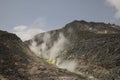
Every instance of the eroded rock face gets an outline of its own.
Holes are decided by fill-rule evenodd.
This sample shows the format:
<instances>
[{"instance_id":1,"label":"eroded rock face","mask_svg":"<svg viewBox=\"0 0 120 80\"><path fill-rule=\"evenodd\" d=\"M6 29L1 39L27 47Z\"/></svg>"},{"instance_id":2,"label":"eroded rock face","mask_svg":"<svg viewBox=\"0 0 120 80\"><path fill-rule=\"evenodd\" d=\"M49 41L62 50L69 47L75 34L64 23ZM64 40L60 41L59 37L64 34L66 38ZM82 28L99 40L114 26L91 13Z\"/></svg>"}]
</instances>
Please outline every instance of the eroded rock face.
<instances>
[{"instance_id":1,"label":"eroded rock face","mask_svg":"<svg viewBox=\"0 0 120 80\"><path fill-rule=\"evenodd\" d=\"M52 65L50 65L47 63L42 59L41 59L34 55L33 54L27 45L25 44L14 34L3 31L0 31L0 80L62 80L60 79L65 80L85 80L85 78L79 75L75 74L63 69L60 69Z\"/></svg>"},{"instance_id":2,"label":"eroded rock face","mask_svg":"<svg viewBox=\"0 0 120 80\"><path fill-rule=\"evenodd\" d=\"M61 29L51 31L44 33L39 34L37 35L32 39L26 42L30 47L38 56L43 58L47 61L51 62L55 64L59 67L70 69L70 67L69 66L76 65L73 69L75 73L82 75L92 80L115 80L113 79L119 80L120 78L120 26L119 26L112 24L99 23L82 21L73 21ZM78 64L75 64L71 61L74 61ZM65 65L69 65L68 67ZM34 45L33 43L34 41ZM52 54L52 58L51 56Z\"/></svg>"}]
</instances>

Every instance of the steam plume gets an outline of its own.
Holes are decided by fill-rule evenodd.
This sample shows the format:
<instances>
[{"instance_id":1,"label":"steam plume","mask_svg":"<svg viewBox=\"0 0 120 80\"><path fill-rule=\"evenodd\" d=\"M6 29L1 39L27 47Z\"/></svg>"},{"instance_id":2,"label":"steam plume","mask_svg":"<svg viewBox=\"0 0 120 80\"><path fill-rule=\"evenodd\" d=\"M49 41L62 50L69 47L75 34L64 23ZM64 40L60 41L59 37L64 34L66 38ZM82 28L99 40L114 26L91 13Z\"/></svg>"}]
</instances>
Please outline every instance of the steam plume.
<instances>
[{"instance_id":1,"label":"steam plume","mask_svg":"<svg viewBox=\"0 0 120 80\"><path fill-rule=\"evenodd\" d=\"M45 33L43 37L44 38L38 38L40 39L44 40L42 41L44 42L39 45L37 45L37 42L33 39L31 46L30 44L30 49L38 56L46 60L47 60L48 63L57 65L59 68L67 69L68 70L74 72L77 65L77 62L74 60L67 60L63 61L60 56L63 54L62 51L63 53L66 47L68 43L69 45L69 42L65 37L63 34L64 33L59 33L59 38L58 36L57 40L54 41L52 46L50 47L52 48L48 48L48 44L51 44L51 38L52 38L50 34L49 33Z\"/></svg>"},{"instance_id":2,"label":"steam plume","mask_svg":"<svg viewBox=\"0 0 120 80\"><path fill-rule=\"evenodd\" d=\"M117 10L116 11L115 17L118 19L120 18L120 0L106 0L107 2L108 3Z\"/></svg>"}]
</instances>

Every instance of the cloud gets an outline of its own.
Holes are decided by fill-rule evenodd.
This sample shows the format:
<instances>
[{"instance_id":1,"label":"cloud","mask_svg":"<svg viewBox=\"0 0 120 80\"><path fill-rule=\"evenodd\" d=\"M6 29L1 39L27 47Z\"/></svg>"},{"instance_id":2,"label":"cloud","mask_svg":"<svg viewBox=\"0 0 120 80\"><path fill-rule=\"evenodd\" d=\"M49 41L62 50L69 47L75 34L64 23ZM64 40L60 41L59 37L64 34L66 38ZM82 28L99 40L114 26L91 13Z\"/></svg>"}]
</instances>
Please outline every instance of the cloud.
<instances>
[{"instance_id":1,"label":"cloud","mask_svg":"<svg viewBox=\"0 0 120 80\"><path fill-rule=\"evenodd\" d=\"M45 31L40 28L42 28L46 26L45 23L46 25L45 21L46 22L44 18L38 18L34 21L33 22L33 23L29 25L31 26L21 25L20 25L13 27L13 33L14 33L24 41L27 40L34 38L32 37L39 33L41 33Z\"/></svg>"},{"instance_id":2,"label":"cloud","mask_svg":"<svg viewBox=\"0 0 120 80\"><path fill-rule=\"evenodd\" d=\"M27 27L23 25L19 26L17 26L13 28L15 31L22 31L26 29Z\"/></svg>"},{"instance_id":3,"label":"cloud","mask_svg":"<svg viewBox=\"0 0 120 80\"><path fill-rule=\"evenodd\" d=\"M116 9L115 18L119 19L120 17L120 0L106 0L108 4Z\"/></svg>"},{"instance_id":4,"label":"cloud","mask_svg":"<svg viewBox=\"0 0 120 80\"><path fill-rule=\"evenodd\" d=\"M16 26L13 28L14 32L12 33L14 33L22 39L23 41L28 40L32 38L34 38L32 37L39 33L44 32L44 30L37 28L28 28L27 26L21 25L20 26Z\"/></svg>"}]
</instances>

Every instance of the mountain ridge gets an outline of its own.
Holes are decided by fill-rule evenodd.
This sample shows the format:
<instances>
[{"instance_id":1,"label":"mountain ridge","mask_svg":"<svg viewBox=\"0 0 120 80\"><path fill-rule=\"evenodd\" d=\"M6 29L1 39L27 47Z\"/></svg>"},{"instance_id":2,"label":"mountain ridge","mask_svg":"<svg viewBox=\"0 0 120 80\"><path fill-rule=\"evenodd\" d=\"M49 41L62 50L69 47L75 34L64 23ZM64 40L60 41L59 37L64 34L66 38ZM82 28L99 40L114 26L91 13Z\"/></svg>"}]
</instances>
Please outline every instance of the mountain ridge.
<instances>
[{"instance_id":1,"label":"mountain ridge","mask_svg":"<svg viewBox=\"0 0 120 80\"><path fill-rule=\"evenodd\" d=\"M46 32L38 34L33 38L30 40L24 42L18 37L14 34L3 31L0 30L0 79L5 80L119 80L120 78L120 28L118 25L102 23L91 22L81 21L76 20L67 24L63 28Z\"/></svg>"},{"instance_id":2,"label":"mountain ridge","mask_svg":"<svg viewBox=\"0 0 120 80\"><path fill-rule=\"evenodd\" d=\"M57 65L58 67L63 68L70 70L71 70L76 73L81 74L83 75L91 78L91 80L110 80L119 79L120 73L119 75L120 65L119 66L120 62L119 63L120 56L119 51L120 53L120 28L118 25L107 23L109 24L103 23L88 22L81 20L83 21L80 21L76 20L70 23L69 23L62 28L57 30L54 30L43 33L41 33L37 35L32 39L25 43L28 44L32 50L39 56L46 59L51 62ZM64 66L66 65L78 65L76 66L74 66L72 69L68 66ZM34 46L33 45L32 43L35 43ZM37 49L33 49L33 48L34 47ZM73 63L75 62L76 64Z\"/></svg>"}]
</instances>

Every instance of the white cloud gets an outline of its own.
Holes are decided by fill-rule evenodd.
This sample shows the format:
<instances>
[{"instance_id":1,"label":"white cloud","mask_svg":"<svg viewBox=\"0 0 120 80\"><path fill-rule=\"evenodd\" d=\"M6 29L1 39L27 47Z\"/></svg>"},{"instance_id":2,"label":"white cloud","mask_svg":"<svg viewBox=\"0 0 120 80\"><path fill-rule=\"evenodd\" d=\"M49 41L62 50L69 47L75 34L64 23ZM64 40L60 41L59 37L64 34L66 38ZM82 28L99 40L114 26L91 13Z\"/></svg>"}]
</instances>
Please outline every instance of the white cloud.
<instances>
[{"instance_id":1,"label":"white cloud","mask_svg":"<svg viewBox=\"0 0 120 80\"><path fill-rule=\"evenodd\" d=\"M115 18L119 19L120 17L120 0L106 0L108 4L115 8L116 10Z\"/></svg>"},{"instance_id":2,"label":"white cloud","mask_svg":"<svg viewBox=\"0 0 120 80\"><path fill-rule=\"evenodd\" d=\"M22 26L24 25L20 26L16 26L12 29L14 29L14 32L12 33L14 33L22 39L23 41L31 39L32 37L39 33L44 32L42 29L34 28L29 28L26 26Z\"/></svg>"},{"instance_id":3,"label":"white cloud","mask_svg":"<svg viewBox=\"0 0 120 80\"><path fill-rule=\"evenodd\" d=\"M27 27L23 25L19 25L21 26L17 26L13 28L15 31L22 31L26 29Z\"/></svg>"},{"instance_id":4,"label":"white cloud","mask_svg":"<svg viewBox=\"0 0 120 80\"><path fill-rule=\"evenodd\" d=\"M31 26L21 25L20 25L13 27L14 32L13 30L13 34L14 33L24 41L27 40L34 38L32 37L39 33L44 32L44 30L40 29L46 26L45 23L46 22L44 18L39 18L37 19L31 24L29 25Z\"/></svg>"}]
</instances>

